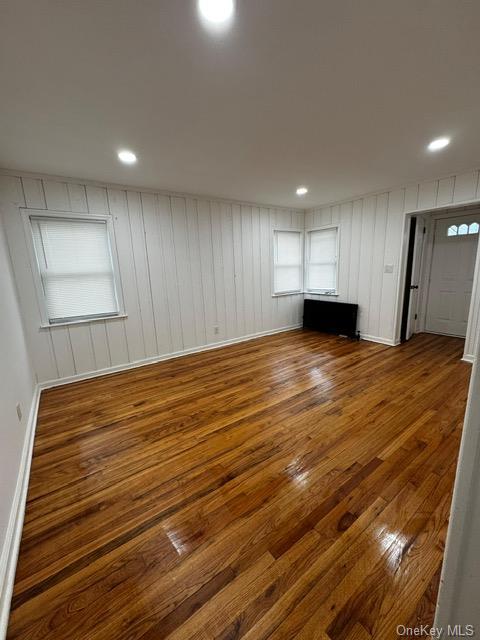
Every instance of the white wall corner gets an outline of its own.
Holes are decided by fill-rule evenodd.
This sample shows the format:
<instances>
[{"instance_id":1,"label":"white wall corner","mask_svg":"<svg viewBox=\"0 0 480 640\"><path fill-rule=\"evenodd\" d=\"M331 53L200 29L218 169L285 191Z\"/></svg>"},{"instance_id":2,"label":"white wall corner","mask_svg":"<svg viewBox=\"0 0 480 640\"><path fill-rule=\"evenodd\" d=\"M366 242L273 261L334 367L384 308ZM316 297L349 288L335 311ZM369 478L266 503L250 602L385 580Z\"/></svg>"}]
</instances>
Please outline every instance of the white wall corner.
<instances>
[{"instance_id":1,"label":"white wall corner","mask_svg":"<svg viewBox=\"0 0 480 640\"><path fill-rule=\"evenodd\" d=\"M34 391L28 420L19 472L4 543L0 557L0 640L4 640L6 636L18 557L22 533L30 473L40 396L41 391L38 384Z\"/></svg>"},{"instance_id":2,"label":"white wall corner","mask_svg":"<svg viewBox=\"0 0 480 640\"><path fill-rule=\"evenodd\" d=\"M480 591L480 404L480 368L478 359L480 345L477 345L470 383L469 392L458 461L443 564L434 627L447 629L449 625L475 625L478 634L480 627L480 608L478 604L478 595ZM453 633L452 637L461 637Z\"/></svg>"}]
</instances>

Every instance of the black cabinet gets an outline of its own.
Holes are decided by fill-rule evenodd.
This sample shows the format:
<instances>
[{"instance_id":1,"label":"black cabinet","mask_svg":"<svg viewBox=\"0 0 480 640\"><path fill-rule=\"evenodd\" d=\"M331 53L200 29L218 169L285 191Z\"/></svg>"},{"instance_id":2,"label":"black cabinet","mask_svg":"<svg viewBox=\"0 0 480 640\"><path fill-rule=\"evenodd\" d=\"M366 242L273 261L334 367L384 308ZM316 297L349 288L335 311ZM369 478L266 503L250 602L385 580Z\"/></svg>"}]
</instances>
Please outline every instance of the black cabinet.
<instances>
[{"instance_id":1,"label":"black cabinet","mask_svg":"<svg viewBox=\"0 0 480 640\"><path fill-rule=\"evenodd\" d=\"M347 336L353 338L360 338L356 331L358 310L358 304L353 304L336 302L319 300L305 299L304 304L303 327L334 334Z\"/></svg>"}]
</instances>

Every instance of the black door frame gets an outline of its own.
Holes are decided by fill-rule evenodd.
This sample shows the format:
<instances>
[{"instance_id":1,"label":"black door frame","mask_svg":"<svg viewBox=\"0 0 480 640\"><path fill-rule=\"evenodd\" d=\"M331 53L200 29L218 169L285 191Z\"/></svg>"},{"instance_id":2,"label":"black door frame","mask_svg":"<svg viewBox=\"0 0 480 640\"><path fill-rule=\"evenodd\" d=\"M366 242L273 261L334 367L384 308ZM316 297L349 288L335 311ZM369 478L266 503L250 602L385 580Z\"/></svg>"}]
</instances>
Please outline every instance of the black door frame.
<instances>
[{"instance_id":1,"label":"black door frame","mask_svg":"<svg viewBox=\"0 0 480 640\"><path fill-rule=\"evenodd\" d=\"M402 314L400 340L402 343L406 341L410 303L414 254L417 223L417 219L415 215L410 218L410 223L407 258L405 283Z\"/></svg>"}]
</instances>

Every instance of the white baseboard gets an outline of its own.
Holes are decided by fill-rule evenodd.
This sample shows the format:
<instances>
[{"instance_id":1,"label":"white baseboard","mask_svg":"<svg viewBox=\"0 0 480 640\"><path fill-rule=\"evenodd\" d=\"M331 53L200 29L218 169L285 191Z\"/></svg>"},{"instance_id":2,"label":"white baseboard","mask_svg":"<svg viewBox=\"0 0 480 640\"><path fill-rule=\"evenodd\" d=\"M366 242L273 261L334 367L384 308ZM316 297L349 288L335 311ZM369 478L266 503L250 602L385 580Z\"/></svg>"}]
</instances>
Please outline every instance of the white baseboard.
<instances>
[{"instance_id":1,"label":"white baseboard","mask_svg":"<svg viewBox=\"0 0 480 640\"><path fill-rule=\"evenodd\" d=\"M5 638L7 631L11 600L14 585L16 568L22 532L30 472L40 394L40 386L36 385L33 396L26 429L25 438L14 497L6 532L5 542L0 557L0 640Z\"/></svg>"},{"instance_id":2,"label":"white baseboard","mask_svg":"<svg viewBox=\"0 0 480 640\"><path fill-rule=\"evenodd\" d=\"M261 337L294 330L302 327L302 323L289 326L255 333L210 344L183 350L149 358L143 359L120 365L57 379L41 382L39 384L39 389L45 389L81 381L109 374L128 370L196 353L217 349L226 346L247 341Z\"/></svg>"},{"instance_id":3,"label":"white baseboard","mask_svg":"<svg viewBox=\"0 0 480 640\"><path fill-rule=\"evenodd\" d=\"M361 339L363 340L384 344L390 346L397 346L401 343L392 339L375 336L365 334L361 334Z\"/></svg>"},{"instance_id":4,"label":"white baseboard","mask_svg":"<svg viewBox=\"0 0 480 640\"><path fill-rule=\"evenodd\" d=\"M468 354L464 354L462 358L462 361L464 361L468 363L473 364L475 359L474 355Z\"/></svg>"}]
</instances>

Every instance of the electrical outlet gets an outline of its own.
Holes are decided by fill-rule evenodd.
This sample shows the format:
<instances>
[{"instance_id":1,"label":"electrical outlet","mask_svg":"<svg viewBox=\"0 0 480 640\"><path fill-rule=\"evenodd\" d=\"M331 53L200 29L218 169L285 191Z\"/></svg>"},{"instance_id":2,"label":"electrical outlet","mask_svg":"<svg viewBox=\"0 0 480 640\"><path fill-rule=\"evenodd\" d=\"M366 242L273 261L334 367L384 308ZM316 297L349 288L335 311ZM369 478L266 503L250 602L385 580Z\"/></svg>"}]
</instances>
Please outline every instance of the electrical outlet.
<instances>
[{"instance_id":1,"label":"electrical outlet","mask_svg":"<svg viewBox=\"0 0 480 640\"><path fill-rule=\"evenodd\" d=\"M22 419L22 411L21 404L19 403L17 403L16 407L17 417L18 415L18 420L21 421Z\"/></svg>"},{"instance_id":2,"label":"electrical outlet","mask_svg":"<svg viewBox=\"0 0 480 640\"><path fill-rule=\"evenodd\" d=\"M218 326L214 326L214 334L217 335L219 334L219 326L217 325Z\"/></svg>"}]
</instances>

